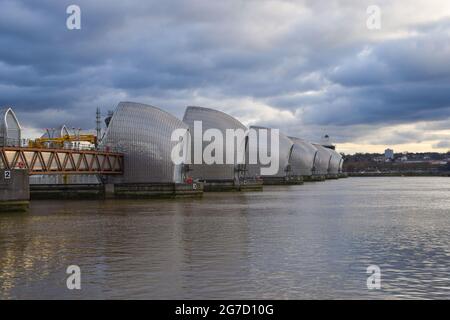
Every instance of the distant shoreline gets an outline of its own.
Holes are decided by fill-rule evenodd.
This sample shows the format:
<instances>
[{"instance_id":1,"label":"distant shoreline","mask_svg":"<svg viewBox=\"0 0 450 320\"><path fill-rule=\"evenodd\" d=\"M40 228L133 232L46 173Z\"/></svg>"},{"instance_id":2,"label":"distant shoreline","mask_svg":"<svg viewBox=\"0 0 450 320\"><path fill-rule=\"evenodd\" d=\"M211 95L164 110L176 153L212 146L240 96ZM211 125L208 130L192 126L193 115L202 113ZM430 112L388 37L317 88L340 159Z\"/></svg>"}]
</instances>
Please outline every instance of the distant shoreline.
<instances>
[{"instance_id":1,"label":"distant shoreline","mask_svg":"<svg viewBox=\"0 0 450 320\"><path fill-rule=\"evenodd\" d=\"M357 173L353 173L349 172L351 173L347 173L348 177L403 177L401 176L408 177L450 177L450 172L383 172L379 173L375 172Z\"/></svg>"}]
</instances>

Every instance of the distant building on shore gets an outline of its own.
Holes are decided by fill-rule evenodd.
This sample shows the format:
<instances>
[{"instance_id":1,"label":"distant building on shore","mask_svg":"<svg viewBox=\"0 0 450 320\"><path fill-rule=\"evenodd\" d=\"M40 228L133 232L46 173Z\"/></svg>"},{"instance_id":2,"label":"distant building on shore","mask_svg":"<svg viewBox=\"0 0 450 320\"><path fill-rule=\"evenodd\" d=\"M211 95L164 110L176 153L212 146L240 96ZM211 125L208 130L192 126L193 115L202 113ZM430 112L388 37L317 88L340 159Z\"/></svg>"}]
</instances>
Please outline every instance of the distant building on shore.
<instances>
[{"instance_id":1,"label":"distant building on shore","mask_svg":"<svg viewBox=\"0 0 450 320\"><path fill-rule=\"evenodd\" d=\"M335 146L332 142L330 136L327 134L325 134L321 139L319 144L326 148L335 150L336 147Z\"/></svg>"},{"instance_id":2,"label":"distant building on shore","mask_svg":"<svg viewBox=\"0 0 450 320\"><path fill-rule=\"evenodd\" d=\"M385 160L393 160L394 158L394 152L393 150L388 148L388 149L385 150L384 153Z\"/></svg>"}]
</instances>

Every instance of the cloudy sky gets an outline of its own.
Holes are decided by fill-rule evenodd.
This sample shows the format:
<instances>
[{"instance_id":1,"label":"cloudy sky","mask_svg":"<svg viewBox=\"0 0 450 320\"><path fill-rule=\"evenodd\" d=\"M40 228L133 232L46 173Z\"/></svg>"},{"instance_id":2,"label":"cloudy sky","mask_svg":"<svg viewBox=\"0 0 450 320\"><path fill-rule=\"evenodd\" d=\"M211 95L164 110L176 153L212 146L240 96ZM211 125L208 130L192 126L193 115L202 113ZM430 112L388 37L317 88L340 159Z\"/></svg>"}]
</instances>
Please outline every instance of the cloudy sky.
<instances>
[{"instance_id":1,"label":"cloudy sky","mask_svg":"<svg viewBox=\"0 0 450 320\"><path fill-rule=\"evenodd\" d=\"M120 101L136 101L161 107L181 118L187 104L216 108L231 114L246 124L256 124L277 127L288 134L316 141L327 132L342 152L382 152L388 145L398 151L447 151L450 147L450 0L353 1L287 0L192 0L186 1L78 0L0 0L0 106L12 106L30 137L47 128L65 124L91 130L95 125L95 108L100 107L105 114ZM76 3L81 9L81 30L68 30L66 7ZM381 11L381 29L367 28L367 21L370 17L366 9L371 5L377 5Z\"/></svg>"}]
</instances>

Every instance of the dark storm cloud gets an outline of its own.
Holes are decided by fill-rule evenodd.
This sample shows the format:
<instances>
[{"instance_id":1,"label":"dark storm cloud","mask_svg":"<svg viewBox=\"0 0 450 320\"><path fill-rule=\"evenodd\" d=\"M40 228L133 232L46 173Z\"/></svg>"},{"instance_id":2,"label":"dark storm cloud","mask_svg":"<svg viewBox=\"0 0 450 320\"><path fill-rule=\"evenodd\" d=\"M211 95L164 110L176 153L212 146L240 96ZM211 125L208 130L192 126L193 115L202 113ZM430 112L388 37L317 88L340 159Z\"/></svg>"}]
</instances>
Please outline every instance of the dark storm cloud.
<instances>
[{"instance_id":1,"label":"dark storm cloud","mask_svg":"<svg viewBox=\"0 0 450 320\"><path fill-rule=\"evenodd\" d=\"M293 135L316 136L325 131L334 135L339 142L347 142L389 124L442 120L450 117L450 21L446 19L431 19L425 22L412 23L408 20L400 26L393 27L389 20L378 34L365 28L367 1L355 3L344 1L247 1L232 0L221 2L200 0L178 1L79 1L82 17L82 30L70 31L66 28L66 8L73 1L18 1L0 0L0 105L13 105L26 125L40 128L70 121L72 125L92 128L95 108L110 109L121 100L135 100L160 106L181 117L186 105L205 103L236 115L246 115L250 122L254 118L266 125L280 126ZM258 104L284 113L289 119L259 114L268 112ZM397 20L406 19L392 7L387 13ZM399 31L406 32L407 36L391 36ZM421 137L411 137L410 141L418 141ZM408 137L403 137L395 140L408 141Z\"/></svg>"}]
</instances>

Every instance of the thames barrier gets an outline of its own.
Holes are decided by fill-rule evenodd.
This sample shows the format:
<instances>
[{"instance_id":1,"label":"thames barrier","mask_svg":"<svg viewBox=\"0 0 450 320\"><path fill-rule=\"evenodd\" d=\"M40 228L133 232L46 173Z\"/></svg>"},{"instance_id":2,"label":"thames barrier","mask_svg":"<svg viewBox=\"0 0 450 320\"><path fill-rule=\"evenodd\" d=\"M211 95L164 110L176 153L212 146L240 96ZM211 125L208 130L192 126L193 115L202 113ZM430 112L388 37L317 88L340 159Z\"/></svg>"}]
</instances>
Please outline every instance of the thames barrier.
<instances>
[{"instance_id":1,"label":"thames barrier","mask_svg":"<svg viewBox=\"0 0 450 320\"><path fill-rule=\"evenodd\" d=\"M263 185L293 185L311 181L320 181L344 177L342 155L337 152L334 145L325 143L312 143L300 138L285 135L277 129L254 126L247 127L234 117L214 109L188 106L182 120L159 108L149 105L132 102L120 102L114 111L105 120L106 131L97 130L97 134L83 134L79 131L71 133L66 125L45 132L40 138L33 140L22 139L22 127L12 108L5 108L1 113L3 120L0 124L0 164L1 176L0 209L5 210L26 210L30 199L141 198L201 196L205 191L234 191L263 190ZM198 159L191 150L199 150L201 154L212 150L213 160ZM225 142L217 145L217 137L202 140L208 131L229 139ZM181 133L179 140L172 137L177 130ZM179 154L177 162L173 160L174 149ZM267 133L267 137L258 134L259 130ZM199 122L202 126L200 131L195 127ZM268 166L272 166L274 170L268 172ZM229 131L235 134L229 138ZM229 161L222 161L224 156ZM252 150L256 152L252 157Z\"/></svg>"}]
</instances>

